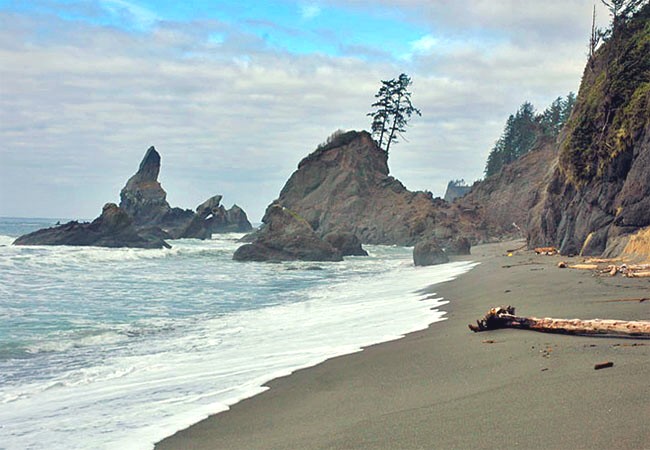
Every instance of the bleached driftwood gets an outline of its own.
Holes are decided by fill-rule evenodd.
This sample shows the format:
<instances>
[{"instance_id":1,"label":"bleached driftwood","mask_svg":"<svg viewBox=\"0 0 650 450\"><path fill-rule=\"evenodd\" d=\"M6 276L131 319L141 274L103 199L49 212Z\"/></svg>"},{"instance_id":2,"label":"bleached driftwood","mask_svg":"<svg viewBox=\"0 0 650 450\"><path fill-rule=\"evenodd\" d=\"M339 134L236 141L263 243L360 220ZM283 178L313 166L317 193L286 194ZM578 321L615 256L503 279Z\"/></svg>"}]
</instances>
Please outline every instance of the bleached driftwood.
<instances>
[{"instance_id":1,"label":"bleached driftwood","mask_svg":"<svg viewBox=\"0 0 650 450\"><path fill-rule=\"evenodd\" d=\"M643 278L650 277L650 264L628 264L624 263L619 265L612 264L608 265L601 265L593 263L594 262L570 264L564 261L561 261L557 264L558 268L566 268L582 270L591 270L595 271L599 274L604 274L614 276L620 273L625 277L634 278Z\"/></svg>"},{"instance_id":2,"label":"bleached driftwood","mask_svg":"<svg viewBox=\"0 0 650 450\"><path fill-rule=\"evenodd\" d=\"M543 332L567 334L645 338L650 338L650 321L630 321L594 319L590 320L523 317L515 315L515 308L511 306L503 306L490 309L484 318L477 321L476 325L470 324L469 327L472 331L477 332L505 328L525 329Z\"/></svg>"},{"instance_id":3,"label":"bleached driftwood","mask_svg":"<svg viewBox=\"0 0 650 450\"><path fill-rule=\"evenodd\" d=\"M628 271L625 275L626 277L633 278L643 278L650 277L650 271L645 270L647 271Z\"/></svg>"}]
</instances>

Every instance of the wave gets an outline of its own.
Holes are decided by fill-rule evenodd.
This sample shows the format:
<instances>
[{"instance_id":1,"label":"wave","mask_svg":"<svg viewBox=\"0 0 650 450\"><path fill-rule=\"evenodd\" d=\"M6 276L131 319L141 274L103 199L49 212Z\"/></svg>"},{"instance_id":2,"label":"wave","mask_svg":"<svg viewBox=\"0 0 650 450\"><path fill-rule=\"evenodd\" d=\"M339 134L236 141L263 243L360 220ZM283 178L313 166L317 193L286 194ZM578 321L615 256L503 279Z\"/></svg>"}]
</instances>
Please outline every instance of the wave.
<instances>
[{"instance_id":1,"label":"wave","mask_svg":"<svg viewBox=\"0 0 650 450\"><path fill-rule=\"evenodd\" d=\"M9 236L5 235L0 235L0 247L10 246L15 241L16 237Z\"/></svg>"},{"instance_id":2,"label":"wave","mask_svg":"<svg viewBox=\"0 0 650 450\"><path fill-rule=\"evenodd\" d=\"M446 302L421 289L456 277L474 267L470 262L418 268L411 263L411 250L396 247L368 246L369 258L348 258L338 263L295 262L274 264L232 262L231 251L239 245L235 237L219 237L210 241L174 240L174 248L161 257L165 251L123 249L61 248L0 249L0 261L12 261L4 270L13 283L0 287L0 313L9 319L0 323L0 336L20 335L21 348L29 357L0 360L0 401L8 406L0 409L4 449L103 448L146 449L162 438L267 389L264 385L270 380L319 363L331 357L361 351L365 346L398 338L445 318L439 307Z\"/></svg>"},{"instance_id":3,"label":"wave","mask_svg":"<svg viewBox=\"0 0 650 450\"><path fill-rule=\"evenodd\" d=\"M226 254L231 255L242 244L237 241L244 235L232 233L231 234L219 235L210 240L203 241L190 239L170 240L171 249L110 248L103 247L83 246L11 246L15 238L8 236L0 235L0 266L13 266L12 261L19 260L27 264L31 263L40 265L59 264L63 265L93 263L103 263L127 261L148 260L179 257L213 257Z\"/></svg>"}]
</instances>

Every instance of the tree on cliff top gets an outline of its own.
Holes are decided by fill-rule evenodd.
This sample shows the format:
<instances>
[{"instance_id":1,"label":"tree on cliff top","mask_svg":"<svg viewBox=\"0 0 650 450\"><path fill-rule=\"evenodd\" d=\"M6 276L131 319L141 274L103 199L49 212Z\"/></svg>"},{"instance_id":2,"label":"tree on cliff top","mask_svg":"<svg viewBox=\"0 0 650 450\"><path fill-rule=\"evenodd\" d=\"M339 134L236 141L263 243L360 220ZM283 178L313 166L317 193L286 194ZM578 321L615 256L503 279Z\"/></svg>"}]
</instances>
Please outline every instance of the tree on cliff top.
<instances>
[{"instance_id":1,"label":"tree on cliff top","mask_svg":"<svg viewBox=\"0 0 650 450\"><path fill-rule=\"evenodd\" d=\"M504 166L511 163L530 151L540 139L550 139L555 140L568 119L576 101L575 93L571 92L565 98L559 97L554 100L549 107L540 114L536 114L534 107L530 102L524 102L515 114L509 116L501 136L497 141L488 156L484 175L488 177L499 173Z\"/></svg>"},{"instance_id":2,"label":"tree on cliff top","mask_svg":"<svg viewBox=\"0 0 650 450\"><path fill-rule=\"evenodd\" d=\"M612 28L616 29L618 25L634 15L643 5L647 3L647 0L600 0L608 9L612 18Z\"/></svg>"},{"instance_id":3,"label":"tree on cliff top","mask_svg":"<svg viewBox=\"0 0 650 450\"><path fill-rule=\"evenodd\" d=\"M412 83L411 79L406 74L402 73L397 79L386 80L382 80L380 88L375 96L377 101L370 106L377 109L367 114L372 117L371 130L379 147L383 149L384 139L386 144L385 151L388 153L391 143L398 143L398 135L403 137L402 134L406 131L406 127L410 118L414 114L421 116L421 112L411 104L411 93L407 89Z\"/></svg>"}]
</instances>

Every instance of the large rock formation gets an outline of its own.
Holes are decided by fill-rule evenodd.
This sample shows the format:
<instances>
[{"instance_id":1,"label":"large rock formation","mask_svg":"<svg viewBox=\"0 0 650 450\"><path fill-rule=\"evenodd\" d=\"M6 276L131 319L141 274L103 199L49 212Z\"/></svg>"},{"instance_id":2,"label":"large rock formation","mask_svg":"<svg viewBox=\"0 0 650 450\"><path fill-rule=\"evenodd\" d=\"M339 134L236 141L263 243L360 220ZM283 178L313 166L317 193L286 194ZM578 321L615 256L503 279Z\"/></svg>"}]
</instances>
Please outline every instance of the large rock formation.
<instances>
[{"instance_id":1,"label":"large rock formation","mask_svg":"<svg viewBox=\"0 0 650 450\"><path fill-rule=\"evenodd\" d=\"M619 21L610 39L597 51L596 56L586 67L575 107L561 135L559 157L554 163L536 206L531 212L528 228L528 241L531 246L544 245L557 245L562 253L580 253L586 255L617 255L623 250L631 234L650 225L650 101L650 5L646 5L632 20Z\"/></svg>"},{"instance_id":2,"label":"large rock formation","mask_svg":"<svg viewBox=\"0 0 650 450\"><path fill-rule=\"evenodd\" d=\"M208 239L213 233L234 231L239 232L251 231L252 227L242 209L235 204L229 211L220 205L221 196L215 196L198 206L197 212L170 207L166 199L166 193L158 181L161 157L153 146L147 150L138 170L127 182L120 194L121 200L119 207L111 203L105 205L102 215L89 224L74 221L57 227L37 231L20 237L14 243L18 245L89 245L109 247L136 247L151 248L170 247L163 239L190 238Z\"/></svg>"},{"instance_id":3,"label":"large rock formation","mask_svg":"<svg viewBox=\"0 0 650 450\"><path fill-rule=\"evenodd\" d=\"M263 226L254 236L252 243L243 245L235 252L233 259L240 261L289 261L293 260L316 261L341 261L342 257L339 251L317 236L309 224L295 213L277 204L273 204L268 207L263 220Z\"/></svg>"},{"instance_id":4,"label":"large rock formation","mask_svg":"<svg viewBox=\"0 0 650 450\"><path fill-rule=\"evenodd\" d=\"M389 175L386 152L379 148L367 132L350 131L337 137L302 160L281 191L277 202L295 212L306 219L318 235L323 236L333 231L344 231L356 235L363 243L380 244L413 245L424 237L436 237L443 242L457 235L461 230L464 221L472 220L473 211L465 213L426 192L410 192L397 180Z\"/></svg>"},{"instance_id":5,"label":"large rock formation","mask_svg":"<svg viewBox=\"0 0 650 450\"><path fill-rule=\"evenodd\" d=\"M74 221L55 227L39 230L20 237L15 241L13 245L60 245L114 247L154 248L171 247L161 238L153 234L148 234L142 231L138 231L129 215L122 209L113 203L109 203L104 206L100 216L90 223L81 223Z\"/></svg>"},{"instance_id":6,"label":"large rock formation","mask_svg":"<svg viewBox=\"0 0 650 450\"><path fill-rule=\"evenodd\" d=\"M226 210L220 203L222 196L218 195L212 197L197 207L196 213L188 209L172 208L166 200L166 193L158 181L161 157L153 146L147 150L138 170L127 182L120 194L121 201L120 206L133 218L134 224L138 227L159 227L167 237L174 239L181 238L194 238L203 239L210 238L212 233L229 232L243 232L250 231L252 227L243 210L235 204L230 210Z\"/></svg>"}]
</instances>

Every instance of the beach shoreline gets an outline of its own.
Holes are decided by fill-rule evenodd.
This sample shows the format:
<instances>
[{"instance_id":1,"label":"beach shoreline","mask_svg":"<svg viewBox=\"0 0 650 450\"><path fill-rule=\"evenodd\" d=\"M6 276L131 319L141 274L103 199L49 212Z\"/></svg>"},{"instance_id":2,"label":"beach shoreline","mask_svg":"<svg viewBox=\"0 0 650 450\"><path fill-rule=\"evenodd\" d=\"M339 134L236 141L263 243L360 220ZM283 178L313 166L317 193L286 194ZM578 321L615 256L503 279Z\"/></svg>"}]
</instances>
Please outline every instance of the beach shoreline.
<instances>
[{"instance_id":1,"label":"beach shoreline","mask_svg":"<svg viewBox=\"0 0 650 450\"><path fill-rule=\"evenodd\" d=\"M472 256L462 258L482 264L453 281L433 286L433 292L451 302L443 307L447 319L400 339L367 347L361 352L338 357L267 383L270 389L158 442L155 449L326 449L497 448L647 448L650 436L646 423L650 390L646 377L650 366L650 340L555 335L515 330L500 330L475 334L466 327L493 306L512 304L520 315L641 320L650 320L650 302L607 301L647 296L650 280L594 277L590 272L557 269L558 257L538 256L525 250L506 257L506 250L520 246L519 241L478 246L472 249ZM595 371L593 365L609 360L615 364L611 368Z\"/></svg>"}]
</instances>

